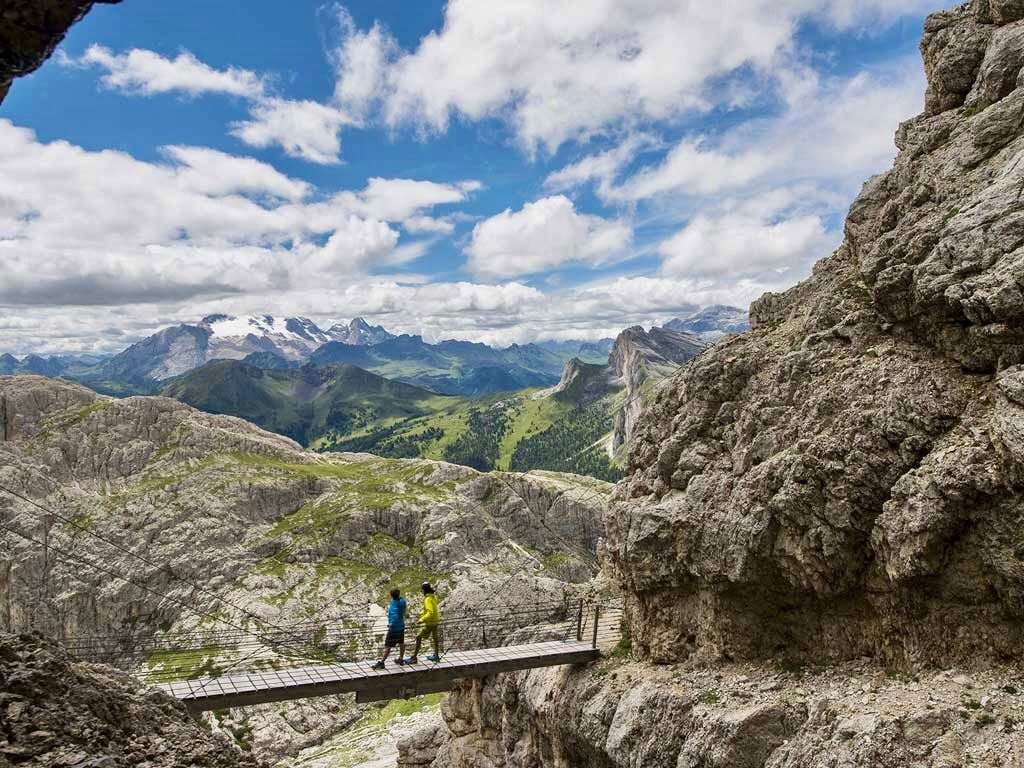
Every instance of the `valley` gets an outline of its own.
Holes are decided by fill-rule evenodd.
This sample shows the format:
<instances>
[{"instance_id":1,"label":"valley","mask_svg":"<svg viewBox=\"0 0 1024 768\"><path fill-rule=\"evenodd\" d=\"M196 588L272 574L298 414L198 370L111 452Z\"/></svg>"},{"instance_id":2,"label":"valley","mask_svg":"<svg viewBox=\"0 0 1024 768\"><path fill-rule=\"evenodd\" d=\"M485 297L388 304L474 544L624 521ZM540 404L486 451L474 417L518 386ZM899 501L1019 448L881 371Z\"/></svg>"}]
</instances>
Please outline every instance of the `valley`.
<instances>
[{"instance_id":1,"label":"valley","mask_svg":"<svg viewBox=\"0 0 1024 768\"><path fill-rule=\"evenodd\" d=\"M497 349L481 344L452 341L428 344L418 337L396 336L359 318L324 332L308 319L239 318L217 315L204 318L200 325L168 328L105 361L32 358L6 360L7 373L36 373L78 381L100 392L113 395L163 394L210 413L237 416L320 452L363 452L391 458L428 458L466 465L482 471L547 469L618 481L630 438L631 424L650 388L708 345L701 336L663 328L630 328L614 340L543 343ZM739 311L713 307L711 314L696 312L694 323L707 333L717 323L734 328Z\"/></svg>"}]
</instances>

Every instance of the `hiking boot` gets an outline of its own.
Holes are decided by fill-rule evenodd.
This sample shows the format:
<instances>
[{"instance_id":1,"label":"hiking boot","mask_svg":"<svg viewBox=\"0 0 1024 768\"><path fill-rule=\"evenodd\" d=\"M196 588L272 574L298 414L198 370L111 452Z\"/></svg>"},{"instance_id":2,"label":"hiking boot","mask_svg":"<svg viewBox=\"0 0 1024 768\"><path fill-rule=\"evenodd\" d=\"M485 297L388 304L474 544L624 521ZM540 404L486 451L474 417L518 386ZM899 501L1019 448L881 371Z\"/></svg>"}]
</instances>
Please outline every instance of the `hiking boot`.
<instances>
[{"instance_id":1,"label":"hiking boot","mask_svg":"<svg viewBox=\"0 0 1024 768\"><path fill-rule=\"evenodd\" d=\"M371 669L377 670L381 670L385 669L385 662L383 661L379 661L373 665Z\"/></svg>"},{"instance_id":2,"label":"hiking boot","mask_svg":"<svg viewBox=\"0 0 1024 768\"><path fill-rule=\"evenodd\" d=\"M404 659L400 658L399 658L395 660L395 663L400 666L404 665L406 663Z\"/></svg>"},{"instance_id":3,"label":"hiking boot","mask_svg":"<svg viewBox=\"0 0 1024 768\"><path fill-rule=\"evenodd\" d=\"M418 663L417 657L408 657L410 658L403 659L402 662L405 665L414 665Z\"/></svg>"},{"instance_id":4,"label":"hiking boot","mask_svg":"<svg viewBox=\"0 0 1024 768\"><path fill-rule=\"evenodd\" d=\"M430 654L426 657L428 661L433 662L440 662L441 660L442 659L438 656L434 654Z\"/></svg>"}]
</instances>

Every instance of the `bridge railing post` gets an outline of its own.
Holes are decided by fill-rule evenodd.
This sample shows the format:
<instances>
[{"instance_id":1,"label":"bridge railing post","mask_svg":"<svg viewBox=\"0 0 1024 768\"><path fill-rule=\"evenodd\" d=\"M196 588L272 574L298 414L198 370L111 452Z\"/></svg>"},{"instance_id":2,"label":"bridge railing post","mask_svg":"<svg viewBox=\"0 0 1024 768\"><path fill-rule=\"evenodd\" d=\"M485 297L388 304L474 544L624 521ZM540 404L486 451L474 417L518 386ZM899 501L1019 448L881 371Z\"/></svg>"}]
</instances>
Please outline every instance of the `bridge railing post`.
<instances>
[{"instance_id":1,"label":"bridge railing post","mask_svg":"<svg viewBox=\"0 0 1024 768\"><path fill-rule=\"evenodd\" d=\"M600 614L600 605L595 605L594 611L594 615L592 643L592 647L596 649L597 645L598 631L599 620Z\"/></svg>"},{"instance_id":2,"label":"bridge railing post","mask_svg":"<svg viewBox=\"0 0 1024 768\"><path fill-rule=\"evenodd\" d=\"M581 597L579 601L576 622L576 639L578 642L582 641L583 616L584 606L584 601Z\"/></svg>"}]
</instances>

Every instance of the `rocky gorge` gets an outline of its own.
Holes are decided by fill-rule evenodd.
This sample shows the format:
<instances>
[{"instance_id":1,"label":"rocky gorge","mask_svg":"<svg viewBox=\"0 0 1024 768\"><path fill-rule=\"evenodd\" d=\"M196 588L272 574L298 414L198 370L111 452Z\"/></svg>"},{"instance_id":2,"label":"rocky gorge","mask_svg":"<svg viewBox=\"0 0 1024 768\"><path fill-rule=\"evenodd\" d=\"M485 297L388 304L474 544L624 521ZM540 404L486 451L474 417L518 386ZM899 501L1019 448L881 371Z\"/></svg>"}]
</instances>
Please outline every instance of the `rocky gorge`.
<instances>
[{"instance_id":1,"label":"rocky gorge","mask_svg":"<svg viewBox=\"0 0 1024 768\"><path fill-rule=\"evenodd\" d=\"M412 593L425 578L439 585L449 614L475 605L501 582L503 604L561 599L587 587L595 572L595 550L611 485L599 481L549 473L483 473L442 462L386 460L364 454L318 455L236 418L208 415L166 398L107 399L73 383L30 376L0 377L0 542L0 626L5 632L35 630L57 639L115 635L129 642L180 632L236 627L253 631L341 616L374 618L392 584ZM271 761L319 744L359 720L362 712L348 697L328 697L295 704L254 707L223 715L208 725L259 757ZM197 670L232 661L228 657L193 658L153 655L143 666L150 674L192 663ZM17 740L0 750L12 754L23 745Z\"/></svg>"}]
</instances>

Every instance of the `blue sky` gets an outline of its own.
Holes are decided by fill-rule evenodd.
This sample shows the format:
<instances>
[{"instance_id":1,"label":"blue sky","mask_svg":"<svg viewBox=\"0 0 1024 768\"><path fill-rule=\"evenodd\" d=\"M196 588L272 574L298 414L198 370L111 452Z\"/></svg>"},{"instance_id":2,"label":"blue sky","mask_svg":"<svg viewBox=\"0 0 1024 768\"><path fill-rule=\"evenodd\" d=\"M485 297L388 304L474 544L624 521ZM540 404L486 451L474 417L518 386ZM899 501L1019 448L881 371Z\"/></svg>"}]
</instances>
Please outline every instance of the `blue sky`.
<instances>
[{"instance_id":1,"label":"blue sky","mask_svg":"<svg viewBox=\"0 0 1024 768\"><path fill-rule=\"evenodd\" d=\"M920 111L924 84L916 48L926 8L920 0L724 0L713 7L651 0L588 0L554 13L540 0L498 6L483 0L440 2L219 2L130 0L118 6L95 6L42 69L15 84L0 113L0 351L114 351L158 327L215 312L305 315L325 324L360 314L397 331L507 343L543 338L598 337L637 323L661 322L696 305L748 302L765 290L779 290L798 280L839 242L843 213L865 177L889 166L896 123Z\"/></svg>"}]
</instances>

